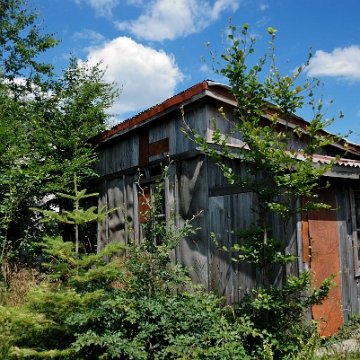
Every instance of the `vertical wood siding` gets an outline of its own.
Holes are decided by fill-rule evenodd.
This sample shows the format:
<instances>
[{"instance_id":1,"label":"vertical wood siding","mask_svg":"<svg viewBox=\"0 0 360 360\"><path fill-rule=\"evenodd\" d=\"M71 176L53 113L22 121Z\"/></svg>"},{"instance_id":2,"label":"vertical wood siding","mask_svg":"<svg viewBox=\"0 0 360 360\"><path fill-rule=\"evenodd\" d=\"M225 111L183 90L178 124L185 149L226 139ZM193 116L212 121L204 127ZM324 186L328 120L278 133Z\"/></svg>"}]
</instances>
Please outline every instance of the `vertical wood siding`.
<instances>
[{"instance_id":1,"label":"vertical wood siding","mask_svg":"<svg viewBox=\"0 0 360 360\"><path fill-rule=\"evenodd\" d=\"M359 280L355 277L354 260L354 253L352 233L352 223L349 188L348 184L340 185L342 184L336 184L336 194L337 216L339 240L340 263L341 279L342 310L344 321L349 320L351 314L360 312L359 305Z\"/></svg>"},{"instance_id":2,"label":"vertical wood siding","mask_svg":"<svg viewBox=\"0 0 360 360\"><path fill-rule=\"evenodd\" d=\"M254 197L252 193L244 193L222 196L210 197L209 206L209 225L210 231L214 233L217 243L210 241L210 271L211 287L218 295L226 297L226 302L231 303L239 301L246 293L251 295L251 290L256 286L257 280L257 275L254 267L244 262L234 262L231 258L236 258L238 254L223 251L222 247L230 248L236 243L242 244L232 232L249 227L256 221L256 217L254 213L249 210L248 206L252 205L254 201Z\"/></svg>"},{"instance_id":3,"label":"vertical wood siding","mask_svg":"<svg viewBox=\"0 0 360 360\"><path fill-rule=\"evenodd\" d=\"M186 220L190 219L194 216L198 215L201 210L206 212L208 208L208 197L207 174L205 156L201 156L183 161L177 162L176 166L177 188L177 196L178 226L182 226ZM177 261L187 266L192 267L191 276L197 283L203 283L207 288L209 279L208 258L209 253L208 249L209 236L206 224L206 214L196 217L192 223L194 228L200 227L196 234L181 240L179 248L177 252Z\"/></svg>"},{"instance_id":4,"label":"vertical wood siding","mask_svg":"<svg viewBox=\"0 0 360 360\"><path fill-rule=\"evenodd\" d=\"M254 193L235 190L230 186L218 167L208 158L203 155L192 156L184 159L188 152L196 149L196 144L185 137L181 130L184 125L179 109L163 118L159 118L145 128L147 139L146 146L168 139L168 151L175 161L170 167L169 176L165 183L166 218L173 220L176 226L182 226L184 222L203 210L203 215L195 218L192 225L196 228L200 227L196 234L180 240L180 245L172 255L173 260L193 268L191 275L194 280L214 290L221 296L225 296L227 303L237 302L246 294L251 294L251 289L262 284L260 272L250 265L243 262L234 262L230 259L237 256L220 250L211 239L210 232L215 233L220 249L223 245L229 248L240 241L231 231L249 228L256 220L256 215L250 210L255 204ZM129 132L104 145L99 154L100 161L95 167L104 179L99 187L99 207L105 205L107 209L120 207L98 226L98 248L100 249L110 242L119 241L126 243L132 238L138 243L141 239L139 215L140 204L137 185L138 175L136 169L139 165L139 135L143 128L139 128ZM341 294L343 319L347 320L351 313L360 313L360 280L354 276L353 243L349 191L348 183L336 183L334 189L336 193L336 217L321 220L326 227L329 223L338 237L336 244L339 267L341 271ZM274 269L273 283L280 288L288 275L296 275L310 267L314 269L314 264L304 260L306 241L303 242L303 232L300 215L291 219L285 228L283 223L270 218L274 237L283 239L282 250L287 254L299 255L298 259L284 267ZM223 106L231 121L237 121L232 114L232 107L215 100L185 107L185 120L188 126L210 141L215 130L230 134L230 123L219 114L218 107ZM167 164L167 150L159 154L155 151L153 155L146 153L143 170L153 167L161 161ZM246 175L246 165L237 160L225 160L236 174ZM293 137L288 146L296 150L305 147L307 140L305 135L299 138ZM236 146L243 145L241 135L235 131L229 138L229 143ZM327 257L316 260L316 255L312 261L318 261L318 267L327 266ZM332 155L331 149L325 148L323 154ZM314 217L312 225L313 229L319 228Z\"/></svg>"},{"instance_id":5,"label":"vertical wood siding","mask_svg":"<svg viewBox=\"0 0 360 360\"><path fill-rule=\"evenodd\" d=\"M138 149L139 138L138 134L132 134L132 136L126 137L115 143L113 143L104 149L100 150L100 159L99 174L100 176L107 175L130 168L138 165L138 160L139 156Z\"/></svg>"},{"instance_id":6,"label":"vertical wood siding","mask_svg":"<svg viewBox=\"0 0 360 360\"><path fill-rule=\"evenodd\" d=\"M136 187L137 174L123 176L106 181L100 186L99 203L99 208L105 205L105 210L117 209L110 212L105 220L98 225L98 248L101 249L107 244L114 242L120 242L127 244L131 240L139 238L138 220L139 218L138 193Z\"/></svg>"}]
</instances>

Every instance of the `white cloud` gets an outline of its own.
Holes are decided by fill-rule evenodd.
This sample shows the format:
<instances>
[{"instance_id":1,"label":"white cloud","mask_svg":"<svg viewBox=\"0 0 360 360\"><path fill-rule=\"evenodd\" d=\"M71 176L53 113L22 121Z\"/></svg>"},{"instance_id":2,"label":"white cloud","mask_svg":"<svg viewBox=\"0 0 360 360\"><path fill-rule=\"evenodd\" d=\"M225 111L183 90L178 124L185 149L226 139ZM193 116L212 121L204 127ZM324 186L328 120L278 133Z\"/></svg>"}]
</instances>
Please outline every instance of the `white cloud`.
<instances>
[{"instance_id":1,"label":"white cloud","mask_svg":"<svg viewBox=\"0 0 360 360\"><path fill-rule=\"evenodd\" d=\"M87 29L80 32L76 32L73 36L74 39L77 40L85 39L90 40L91 43L94 44L102 42L105 40L105 37L101 34L97 32L92 30Z\"/></svg>"},{"instance_id":2,"label":"white cloud","mask_svg":"<svg viewBox=\"0 0 360 360\"><path fill-rule=\"evenodd\" d=\"M102 61L102 67L107 67L105 80L109 82L116 81L120 86L124 85L122 93L118 102L112 110L117 114L121 115L128 112L137 112L145 109L174 95L176 85L184 79L184 75L180 70L175 62L174 57L165 53L164 51L157 51L151 48L139 44L127 37L119 37L96 48L91 49L88 56L88 64L93 65Z\"/></svg>"},{"instance_id":3,"label":"white cloud","mask_svg":"<svg viewBox=\"0 0 360 360\"><path fill-rule=\"evenodd\" d=\"M110 17L112 14L112 9L119 5L119 0L75 0L75 1L78 5L82 1L83 1L87 3L92 7L95 9L96 13L97 16L101 16Z\"/></svg>"},{"instance_id":4,"label":"white cloud","mask_svg":"<svg viewBox=\"0 0 360 360\"><path fill-rule=\"evenodd\" d=\"M360 47L357 45L353 45L345 48L335 48L332 53L328 53L321 50L318 50L311 59L309 65L306 70L309 76L323 76L340 77L347 80L360 81Z\"/></svg>"},{"instance_id":5,"label":"white cloud","mask_svg":"<svg viewBox=\"0 0 360 360\"><path fill-rule=\"evenodd\" d=\"M269 5L264 3L260 3L259 7L260 11L262 11L266 10L269 6Z\"/></svg>"},{"instance_id":6,"label":"white cloud","mask_svg":"<svg viewBox=\"0 0 360 360\"><path fill-rule=\"evenodd\" d=\"M119 29L128 31L140 38L148 40L162 41L166 39L172 40L178 37L182 37L202 30L219 18L220 14L224 11L229 10L235 12L238 8L241 0L216 0L212 6L208 1L202 0L154 0L148 2L144 13L138 19L131 21L117 22L116 24Z\"/></svg>"}]
</instances>

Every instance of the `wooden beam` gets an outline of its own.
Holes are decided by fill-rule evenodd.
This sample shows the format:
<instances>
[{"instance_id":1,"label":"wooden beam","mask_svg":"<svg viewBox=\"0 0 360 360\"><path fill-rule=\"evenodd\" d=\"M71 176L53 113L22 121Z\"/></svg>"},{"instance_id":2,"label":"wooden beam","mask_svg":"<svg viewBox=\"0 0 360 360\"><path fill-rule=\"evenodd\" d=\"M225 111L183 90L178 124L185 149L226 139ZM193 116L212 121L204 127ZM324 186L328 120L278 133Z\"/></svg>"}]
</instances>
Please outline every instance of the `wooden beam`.
<instances>
[{"instance_id":1,"label":"wooden beam","mask_svg":"<svg viewBox=\"0 0 360 360\"><path fill-rule=\"evenodd\" d=\"M169 138L165 138L160 140L149 144L149 149L148 151L149 157L152 156L168 152L169 150Z\"/></svg>"}]
</instances>

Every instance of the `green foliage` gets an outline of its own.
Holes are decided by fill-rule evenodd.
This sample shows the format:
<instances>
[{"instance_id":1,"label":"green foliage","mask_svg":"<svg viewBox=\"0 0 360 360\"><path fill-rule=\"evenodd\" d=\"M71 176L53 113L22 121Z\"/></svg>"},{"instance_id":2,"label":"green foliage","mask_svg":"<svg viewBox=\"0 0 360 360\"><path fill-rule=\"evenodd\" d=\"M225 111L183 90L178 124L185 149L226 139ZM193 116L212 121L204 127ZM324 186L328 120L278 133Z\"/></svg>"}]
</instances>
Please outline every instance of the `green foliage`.
<instances>
[{"instance_id":1,"label":"green foliage","mask_svg":"<svg viewBox=\"0 0 360 360\"><path fill-rule=\"evenodd\" d=\"M157 216L163 183L158 183L158 190L149 206L144 227L146 238L138 245L110 244L97 254L77 254L73 242L64 241L61 237L44 239L44 248L53 261L42 265L49 269L48 281L30 293L26 303L17 308L2 307L0 313L0 343L10 359L15 358L126 359L249 359L243 345L244 335L264 336L253 328L248 318L236 317L231 308L221 308L217 297L192 284L185 268L171 262L170 255L181 238L194 231L188 222L183 228L177 228L170 222L161 219ZM75 184L75 204L73 212L69 212L64 219L57 217L60 222L77 217L85 223L89 217L77 204L86 193L77 193ZM154 238L161 239L159 246L154 246ZM111 257L111 262L105 262L104 257ZM119 255L125 251L126 255Z\"/></svg>"},{"instance_id":2,"label":"green foliage","mask_svg":"<svg viewBox=\"0 0 360 360\"><path fill-rule=\"evenodd\" d=\"M4 263L10 250L9 246L8 233L10 224L14 219L22 201L28 196L32 194L32 190L40 181L43 172L38 166L35 170L33 164L29 159L33 149L30 142L29 131L25 124L33 117L31 107L26 105L31 101L29 97L35 87L41 88L40 78L43 76L47 77L52 75L52 66L48 64L43 64L37 61L39 53L53 47L58 42L52 35L42 34L41 29L36 22L38 17L38 12L27 8L25 0L11 0L2 3L1 10L0 35L0 162L0 225L2 237L0 255L0 264Z\"/></svg>"},{"instance_id":3,"label":"green foliage","mask_svg":"<svg viewBox=\"0 0 360 360\"><path fill-rule=\"evenodd\" d=\"M73 173L77 174L79 184L83 183L84 178L96 175L91 165L97 160L97 156L92 145L87 141L92 137L105 130L110 116L107 111L113 104L119 93L114 89L115 84L103 82L104 71L99 68L100 63L91 68L87 63L81 63L71 56L69 66L64 71L60 78L52 79L51 86L51 96L42 96L36 105L37 116L32 122L32 142L42 156L43 165L46 166L48 179L43 185L43 191L52 192L69 192L72 188Z\"/></svg>"},{"instance_id":4,"label":"green foliage","mask_svg":"<svg viewBox=\"0 0 360 360\"><path fill-rule=\"evenodd\" d=\"M72 200L74 207L73 211L68 211L64 210L61 214L56 211L39 209L33 209L47 216L49 218L43 220L43 222L49 221L51 218L59 223L69 224L74 226L75 234L74 238L75 240L75 250L76 258L78 257L79 249L79 227L93 221L97 221L99 222L104 220L106 216L110 211L105 211L105 206L98 211L96 206L89 207L88 209L84 209L81 204L84 200L98 195L98 193L86 194L86 189L79 191L78 186L76 172L74 175L74 195L71 195L60 193L57 194L58 197L70 200ZM51 254L51 249L49 251ZM114 211L115 209L110 210Z\"/></svg>"},{"instance_id":5,"label":"green foliage","mask_svg":"<svg viewBox=\"0 0 360 360\"><path fill-rule=\"evenodd\" d=\"M255 354L263 354L265 338L271 348L274 358L280 358L289 352L297 352L310 334L302 331L303 313L313 305L318 304L325 299L333 284L331 277L323 282L318 288L312 287L311 272L305 272L296 277L288 277L282 288L275 288L272 284L274 272L294 261L296 257L283 251L286 237L286 230L291 219L299 213L330 207L325 204L316 201L316 188L330 186L322 181L323 174L331 169L338 156L329 164L318 164L313 161L314 154L319 153L329 145L338 140L337 136L329 135L322 129L336 120L325 118L322 101L315 103L313 99L315 89L321 84L317 79L305 79L304 85L298 83L312 55L310 51L308 59L293 75L281 75L275 60L275 47L274 43L276 30L268 28L270 39L268 50L255 65L250 66L251 58L255 52L256 39L248 37L248 24L243 26L239 35L236 27L230 24L228 38L230 45L221 56L210 51L215 67L215 72L227 78L237 103L234 113L236 120L229 120L223 108L218 109L224 122L228 122L232 128L229 134L223 134L216 126L211 140L216 147L185 124L184 133L196 142L205 153L209 155L220 168L229 183L239 185L254 193L256 200L251 211L256 213L257 220L251 227L234 232L240 243L221 250L233 252L233 261L250 263L261 272L260 286L244 297L240 303L235 305L237 316L249 316L256 329L265 333L264 338L250 336L247 340L247 350ZM293 113L305 106L310 106L314 115L313 119L302 126L292 123ZM234 133L240 134L243 145L235 148L230 146L228 139ZM238 161L246 171L241 174L235 173L227 160ZM285 230L277 238L273 236L274 230L270 226L281 226ZM300 198L307 199L304 205L300 206Z\"/></svg>"},{"instance_id":6,"label":"green foliage","mask_svg":"<svg viewBox=\"0 0 360 360\"><path fill-rule=\"evenodd\" d=\"M0 265L6 263L13 254L14 241L18 241L17 248L24 239L28 243L41 238L40 231L47 232L48 228L37 224L38 219L29 212L29 206L42 203L46 207L46 197L57 192L69 192L72 188L73 173L77 173L79 186L83 186L85 178L96 175L91 164L98 159L93 147L87 140L105 129L110 116L107 112L118 95L113 84L108 84L103 81L104 72L98 66L92 67L85 63L81 63L72 57L69 64L60 77L53 75L53 65L41 62L41 53L49 50L57 44L58 40L51 34L43 33L39 13L24 0L9 0L2 3L0 10L0 188ZM66 207L66 202L61 207Z\"/></svg>"},{"instance_id":7,"label":"green foliage","mask_svg":"<svg viewBox=\"0 0 360 360\"><path fill-rule=\"evenodd\" d=\"M333 286L332 280L333 276L325 280L319 287L313 286L312 276L312 272L302 272L299 277L295 276L288 277L287 282L280 290L271 285L269 289L265 289L260 287L252 290L252 296L247 294L241 301L236 311L237 316L242 317L250 315L251 320L254 324L254 328L262 331L266 334L264 337L272 347L273 352L278 359L290 354L295 354L302 350L303 344L308 342L316 331L316 326L307 327L303 320L303 313L314 305L320 304L327 297L330 290ZM261 354L263 351L263 339L250 336L246 342L248 351L254 354ZM269 321L264 321L265 313Z\"/></svg>"},{"instance_id":8,"label":"green foliage","mask_svg":"<svg viewBox=\"0 0 360 360\"><path fill-rule=\"evenodd\" d=\"M331 168L332 163L318 167L314 165L312 157L315 152L334 142L338 137L331 135L325 135L319 132L336 119L324 119L321 100L316 106L312 98L314 89L319 85L318 79L306 80L303 86L296 85L296 81L306 66L300 68L292 77L287 76L281 76L275 62L275 47L273 42L275 38L275 31L270 29L271 40L268 52L259 59L259 63L248 69L249 56L253 53L256 39L247 37L248 24L242 27L242 37L236 36L236 27L230 25L229 41L232 45L221 58L226 63L222 66L220 62L215 63L221 67L215 71L227 78L237 102L235 113L239 121L233 122L227 119L223 109L219 109L224 119L232 124L233 128L232 132L239 131L246 146L241 147L236 153L228 147L226 141L230 134L221 134L219 130L214 131L213 141L220 146L220 154L210 148L206 141L195 133L194 138L219 165L230 182L249 187L258 193L262 201L258 213L273 211L287 218L301 209L289 207L289 196L314 196L313 190L320 181L322 175ZM313 120L307 124L305 129L291 125L290 121L292 114L305 105L310 105L315 115ZM221 160L225 157L232 159L236 157L249 166L247 176L240 176L232 172L231 168L225 165ZM293 149L289 145L291 139L295 144L299 138L304 138L306 146L302 149ZM270 70L263 81L261 73L266 65ZM259 186L260 176L264 180L269 180L267 186ZM286 121L285 125L279 127L278 120L279 115ZM267 122L264 117L270 110L272 114ZM326 206L322 203L319 207Z\"/></svg>"},{"instance_id":9,"label":"green foliage","mask_svg":"<svg viewBox=\"0 0 360 360\"><path fill-rule=\"evenodd\" d=\"M292 262L297 257L292 255L283 255L280 250L280 244L276 239L269 237L267 239L267 245L265 248L262 243L264 232L260 226L244 230L240 230L234 233L238 238L244 240L244 245L234 244L229 250L232 252L240 252L237 258L232 259L235 261L244 261L253 264L257 269L262 269L263 264L275 264L284 265ZM269 227L266 231L270 231ZM228 250L226 247L224 250Z\"/></svg>"},{"instance_id":10,"label":"green foliage","mask_svg":"<svg viewBox=\"0 0 360 360\"><path fill-rule=\"evenodd\" d=\"M16 99L33 91L31 87L39 86L46 90L45 83L40 79L43 75L48 76L52 75L53 65L39 61L40 54L54 47L59 41L51 34L43 33L43 28L39 16L39 12L35 9L31 9L26 0L9 0L1 2L0 15L1 22L0 33L0 65L2 78L6 79ZM16 79L26 79L21 83L14 81Z\"/></svg>"}]
</instances>

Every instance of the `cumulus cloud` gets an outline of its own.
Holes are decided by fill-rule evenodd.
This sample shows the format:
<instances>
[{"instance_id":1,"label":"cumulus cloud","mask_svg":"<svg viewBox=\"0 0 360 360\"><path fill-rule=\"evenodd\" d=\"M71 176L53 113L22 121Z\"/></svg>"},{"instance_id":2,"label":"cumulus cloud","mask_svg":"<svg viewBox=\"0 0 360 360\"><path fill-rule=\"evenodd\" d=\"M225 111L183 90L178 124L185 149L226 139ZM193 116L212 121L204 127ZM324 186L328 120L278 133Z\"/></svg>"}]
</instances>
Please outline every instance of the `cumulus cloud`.
<instances>
[{"instance_id":1,"label":"cumulus cloud","mask_svg":"<svg viewBox=\"0 0 360 360\"><path fill-rule=\"evenodd\" d=\"M112 9L119 5L119 0L76 0L74 1L78 4L83 1L84 2L88 3L89 5L95 9L97 16L103 16L108 17L112 15Z\"/></svg>"},{"instance_id":2,"label":"cumulus cloud","mask_svg":"<svg viewBox=\"0 0 360 360\"><path fill-rule=\"evenodd\" d=\"M147 3L143 13L138 19L131 21L117 22L116 24L119 29L128 31L140 38L147 40L162 41L166 39L172 40L178 37L186 36L192 33L198 32L209 26L213 21L217 20L222 12L229 10L235 12L238 8L241 0L216 0L212 6L209 1L201 0L154 0Z\"/></svg>"},{"instance_id":3,"label":"cumulus cloud","mask_svg":"<svg viewBox=\"0 0 360 360\"><path fill-rule=\"evenodd\" d=\"M309 76L324 76L339 77L347 80L358 81L360 80L360 47L357 45L353 45L345 48L335 48L332 53L328 53L321 50L318 50L311 59L309 65L306 70Z\"/></svg>"},{"instance_id":4,"label":"cumulus cloud","mask_svg":"<svg viewBox=\"0 0 360 360\"><path fill-rule=\"evenodd\" d=\"M122 93L119 101L112 110L119 115L130 112L137 112L143 110L174 95L176 85L184 79L184 75L178 67L173 56L142 45L127 37L120 37L105 43L100 47L94 48L90 50L87 58L90 66L102 61L102 67L107 68L105 80L109 82L116 81L120 86L124 85Z\"/></svg>"}]
</instances>

